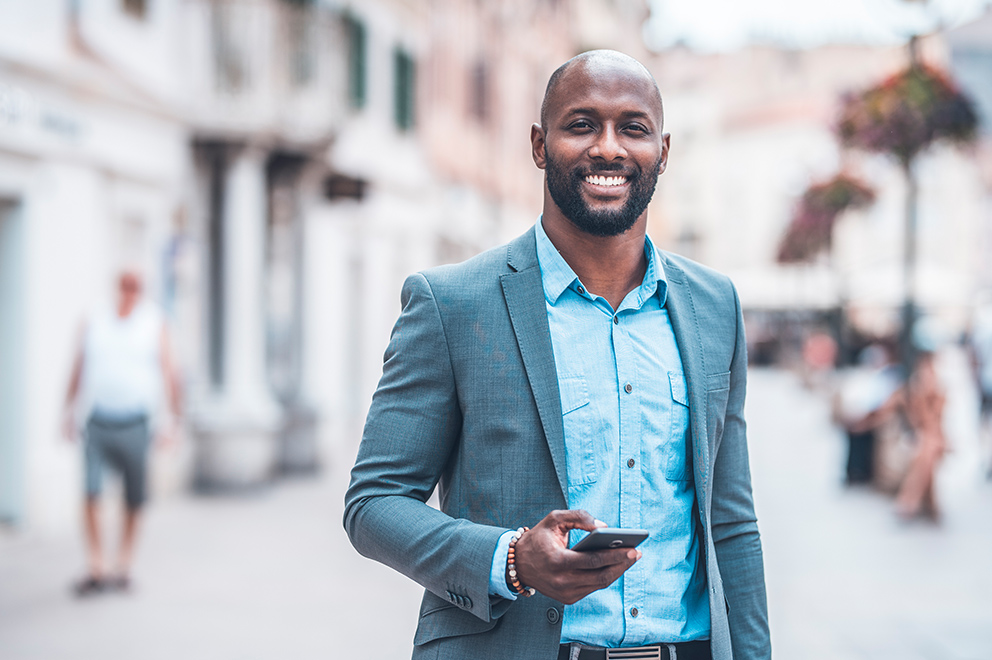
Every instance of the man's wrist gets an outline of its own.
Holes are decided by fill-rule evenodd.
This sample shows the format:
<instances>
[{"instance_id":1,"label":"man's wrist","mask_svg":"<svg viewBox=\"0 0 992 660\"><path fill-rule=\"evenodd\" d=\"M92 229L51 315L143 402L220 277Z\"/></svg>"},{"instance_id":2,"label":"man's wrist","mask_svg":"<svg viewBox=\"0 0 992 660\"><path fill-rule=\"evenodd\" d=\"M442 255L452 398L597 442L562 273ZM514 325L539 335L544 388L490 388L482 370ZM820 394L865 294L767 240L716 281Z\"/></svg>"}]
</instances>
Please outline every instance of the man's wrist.
<instances>
[{"instance_id":1,"label":"man's wrist","mask_svg":"<svg viewBox=\"0 0 992 660\"><path fill-rule=\"evenodd\" d=\"M535 589L525 585L520 581L517 573L515 560L516 556L516 544L525 532L529 531L530 527L521 527L512 534L508 549L506 569L506 581L511 590L517 594L529 597L535 595Z\"/></svg>"},{"instance_id":2,"label":"man's wrist","mask_svg":"<svg viewBox=\"0 0 992 660\"><path fill-rule=\"evenodd\" d=\"M489 594L509 600L515 600L517 596L509 587L507 581L506 569L509 544L515 532L511 530L506 532L501 535L497 543L493 556L490 578L489 590Z\"/></svg>"}]
</instances>

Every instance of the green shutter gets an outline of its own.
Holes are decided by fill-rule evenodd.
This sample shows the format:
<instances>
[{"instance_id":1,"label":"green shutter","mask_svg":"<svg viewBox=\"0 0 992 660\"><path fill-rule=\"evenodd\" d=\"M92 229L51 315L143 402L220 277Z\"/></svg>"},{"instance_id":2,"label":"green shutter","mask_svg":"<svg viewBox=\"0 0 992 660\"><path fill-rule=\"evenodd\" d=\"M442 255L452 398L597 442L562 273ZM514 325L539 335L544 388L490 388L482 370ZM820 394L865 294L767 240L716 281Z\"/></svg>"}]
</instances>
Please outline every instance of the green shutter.
<instances>
[{"instance_id":1,"label":"green shutter","mask_svg":"<svg viewBox=\"0 0 992 660\"><path fill-rule=\"evenodd\" d=\"M394 51L394 118L397 127L402 130L410 130L414 124L415 84L415 63L411 56L398 46Z\"/></svg>"},{"instance_id":2,"label":"green shutter","mask_svg":"<svg viewBox=\"0 0 992 660\"><path fill-rule=\"evenodd\" d=\"M366 101L366 54L367 42L366 29L363 23L352 16L345 16L344 20L348 49L348 89L349 101L352 108L357 109L364 108Z\"/></svg>"}]
</instances>

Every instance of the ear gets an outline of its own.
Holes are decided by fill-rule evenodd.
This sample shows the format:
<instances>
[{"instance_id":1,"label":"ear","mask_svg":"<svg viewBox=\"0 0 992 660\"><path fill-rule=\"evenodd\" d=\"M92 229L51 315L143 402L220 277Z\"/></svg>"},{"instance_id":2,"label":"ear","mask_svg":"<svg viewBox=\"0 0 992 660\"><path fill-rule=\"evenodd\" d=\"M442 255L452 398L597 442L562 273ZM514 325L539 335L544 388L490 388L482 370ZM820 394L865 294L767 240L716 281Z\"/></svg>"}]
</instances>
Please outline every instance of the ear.
<instances>
[{"instance_id":1,"label":"ear","mask_svg":"<svg viewBox=\"0 0 992 660\"><path fill-rule=\"evenodd\" d=\"M662 136L662 155L658 174L660 175L666 172L670 145L670 134L665 132Z\"/></svg>"},{"instance_id":2,"label":"ear","mask_svg":"<svg viewBox=\"0 0 992 660\"><path fill-rule=\"evenodd\" d=\"M546 135L545 130L539 123L534 123L531 128L532 157L536 166L540 169L545 169L546 164L545 139Z\"/></svg>"}]
</instances>

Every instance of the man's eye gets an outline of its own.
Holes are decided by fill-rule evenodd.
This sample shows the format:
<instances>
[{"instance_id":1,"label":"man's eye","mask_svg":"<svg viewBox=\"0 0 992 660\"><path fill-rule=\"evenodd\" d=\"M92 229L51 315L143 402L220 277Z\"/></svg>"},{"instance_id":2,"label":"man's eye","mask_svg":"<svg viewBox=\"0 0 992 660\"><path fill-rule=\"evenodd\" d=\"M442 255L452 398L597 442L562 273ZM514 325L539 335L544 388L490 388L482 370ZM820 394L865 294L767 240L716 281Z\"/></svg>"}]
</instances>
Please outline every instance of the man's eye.
<instances>
[{"instance_id":1,"label":"man's eye","mask_svg":"<svg viewBox=\"0 0 992 660\"><path fill-rule=\"evenodd\" d=\"M585 130L590 129L593 127L589 122L582 120L573 123L568 127L572 130Z\"/></svg>"},{"instance_id":2,"label":"man's eye","mask_svg":"<svg viewBox=\"0 0 992 660\"><path fill-rule=\"evenodd\" d=\"M641 134L647 133L647 129L643 126L638 124L631 124L626 127L626 130Z\"/></svg>"}]
</instances>

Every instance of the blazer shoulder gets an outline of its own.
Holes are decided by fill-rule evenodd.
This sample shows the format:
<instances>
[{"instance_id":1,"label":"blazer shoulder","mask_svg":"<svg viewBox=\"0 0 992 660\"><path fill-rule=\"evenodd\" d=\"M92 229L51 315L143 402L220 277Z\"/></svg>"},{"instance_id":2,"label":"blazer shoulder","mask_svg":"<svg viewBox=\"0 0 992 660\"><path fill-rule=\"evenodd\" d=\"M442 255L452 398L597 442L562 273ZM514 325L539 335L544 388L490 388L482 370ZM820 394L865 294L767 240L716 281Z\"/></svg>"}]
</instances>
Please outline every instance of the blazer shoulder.
<instances>
[{"instance_id":1,"label":"blazer shoulder","mask_svg":"<svg viewBox=\"0 0 992 660\"><path fill-rule=\"evenodd\" d=\"M663 259L667 279L679 279L694 289L722 296L730 294L736 296L736 288L729 276L708 266L699 263L681 255L665 251L659 250Z\"/></svg>"},{"instance_id":2,"label":"blazer shoulder","mask_svg":"<svg viewBox=\"0 0 992 660\"><path fill-rule=\"evenodd\" d=\"M427 282L435 296L440 295L461 297L466 295L474 296L493 287L500 287L500 276L521 270L521 263L525 269L537 265L536 250L532 228L519 237L508 243L487 250L463 262L438 266L424 270L419 273Z\"/></svg>"}]
</instances>

